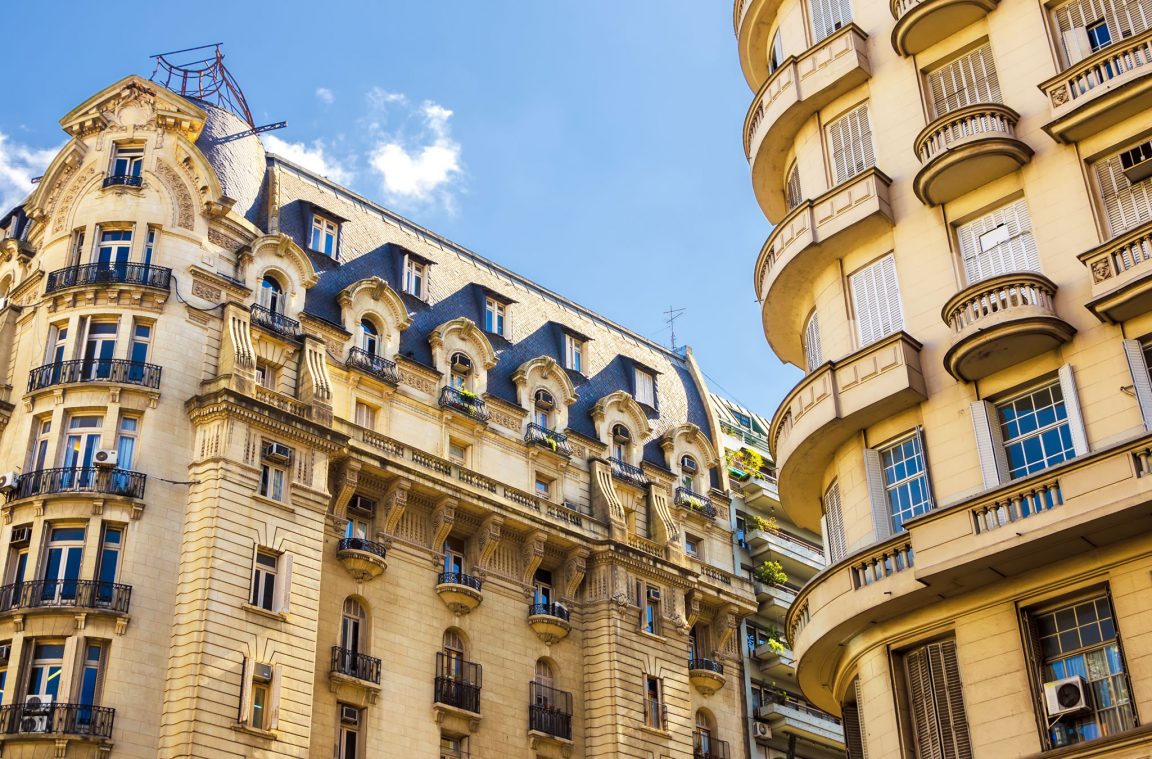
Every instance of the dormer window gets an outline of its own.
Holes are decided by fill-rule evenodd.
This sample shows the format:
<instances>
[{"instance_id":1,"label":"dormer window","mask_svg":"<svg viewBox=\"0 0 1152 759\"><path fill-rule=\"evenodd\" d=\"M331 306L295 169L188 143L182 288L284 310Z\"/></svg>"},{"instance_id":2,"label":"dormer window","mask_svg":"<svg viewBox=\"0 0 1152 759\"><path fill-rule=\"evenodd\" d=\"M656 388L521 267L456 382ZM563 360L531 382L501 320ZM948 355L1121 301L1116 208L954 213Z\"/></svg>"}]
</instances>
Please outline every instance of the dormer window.
<instances>
[{"instance_id":1,"label":"dormer window","mask_svg":"<svg viewBox=\"0 0 1152 759\"><path fill-rule=\"evenodd\" d=\"M584 341L572 335L565 335L565 350L566 368L578 372L583 373L584 369Z\"/></svg>"},{"instance_id":2,"label":"dormer window","mask_svg":"<svg viewBox=\"0 0 1152 759\"><path fill-rule=\"evenodd\" d=\"M379 334L377 328L371 320L367 319L362 319L360 325L360 347L368 354L373 356L378 355L379 349Z\"/></svg>"},{"instance_id":3,"label":"dormer window","mask_svg":"<svg viewBox=\"0 0 1152 759\"><path fill-rule=\"evenodd\" d=\"M486 332L492 333L502 336L506 336L506 305L492 297L488 297L485 301L484 328Z\"/></svg>"},{"instance_id":4,"label":"dormer window","mask_svg":"<svg viewBox=\"0 0 1152 759\"><path fill-rule=\"evenodd\" d=\"M262 278L259 296L259 304L270 311L280 314L284 314L285 300L285 295L282 286L275 276L268 274Z\"/></svg>"},{"instance_id":5,"label":"dormer window","mask_svg":"<svg viewBox=\"0 0 1152 759\"><path fill-rule=\"evenodd\" d=\"M683 487L689 490L695 490L696 478L699 472L699 467L695 459L689 455L683 455L680 461L681 476L681 483Z\"/></svg>"},{"instance_id":6,"label":"dormer window","mask_svg":"<svg viewBox=\"0 0 1152 759\"><path fill-rule=\"evenodd\" d=\"M337 258L339 228L339 224L318 214L313 214L311 231L310 248L315 251L333 258Z\"/></svg>"},{"instance_id":7,"label":"dormer window","mask_svg":"<svg viewBox=\"0 0 1152 759\"><path fill-rule=\"evenodd\" d=\"M427 264L414 258L409 255L404 258L403 287L404 292L422 300L426 300L427 270Z\"/></svg>"},{"instance_id":8,"label":"dormer window","mask_svg":"<svg viewBox=\"0 0 1152 759\"><path fill-rule=\"evenodd\" d=\"M656 406L655 385L655 377L650 371L637 367L635 370L635 392L634 397L637 402L653 408Z\"/></svg>"},{"instance_id":9,"label":"dormer window","mask_svg":"<svg viewBox=\"0 0 1152 759\"><path fill-rule=\"evenodd\" d=\"M104 179L104 186L123 185L137 187L141 186L141 178L144 144L115 144L108 176Z\"/></svg>"},{"instance_id":10,"label":"dormer window","mask_svg":"<svg viewBox=\"0 0 1152 759\"><path fill-rule=\"evenodd\" d=\"M612 445L613 457L620 461L627 463L632 437L628 428L621 424L615 424L612 429Z\"/></svg>"},{"instance_id":11,"label":"dormer window","mask_svg":"<svg viewBox=\"0 0 1152 759\"><path fill-rule=\"evenodd\" d=\"M473 366L471 359L465 354L461 352L457 352L451 356L450 365L450 380L453 387L459 389L465 389L467 384L467 379L472 372Z\"/></svg>"},{"instance_id":12,"label":"dormer window","mask_svg":"<svg viewBox=\"0 0 1152 759\"><path fill-rule=\"evenodd\" d=\"M535 423L544 428L551 429L551 415L555 405L554 399L551 393L544 389L536 390L534 398L534 419Z\"/></svg>"}]
</instances>

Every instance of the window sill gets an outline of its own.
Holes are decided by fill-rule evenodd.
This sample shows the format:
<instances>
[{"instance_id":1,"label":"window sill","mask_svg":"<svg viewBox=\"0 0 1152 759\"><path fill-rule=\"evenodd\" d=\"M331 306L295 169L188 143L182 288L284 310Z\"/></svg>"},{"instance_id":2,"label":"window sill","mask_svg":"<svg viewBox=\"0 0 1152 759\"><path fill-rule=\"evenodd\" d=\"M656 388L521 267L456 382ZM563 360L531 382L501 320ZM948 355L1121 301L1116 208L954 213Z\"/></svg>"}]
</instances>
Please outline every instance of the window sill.
<instances>
[{"instance_id":1,"label":"window sill","mask_svg":"<svg viewBox=\"0 0 1152 759\"><path fill-rule=\"evenodd\" d=\"M1021 759L1058 759L1062 757L1073 757L1082 758L1112 756L1116 750L1131 747L1146 747L1152 734L1152 724L1146 724L1113 735L1079 743L1046 750L1027 755Z\"/></svg>"},{"instance_id":2,"label":"window sill","mask_svg":"<svg viewBox=\"0 0 1152 759\"><path fill-rule=\"evenodd\" d=\"M277 740L278 736L275 731L256 728L250 726L245 723L236 722L231 725L232 729L239 732L269 740Z\"/></svg>"},{"instance_id":3,"label":"window sill","mask_svg":"<svg viewBox=\"0 0 1152 759\"><path fill-rule=\"evenodd\" d=\"M281 501L261 495L258 493L253 493L252 498L257 502L265 504L283 510L290 511L294 511L294 510L290 503L285 501Z\"/></svg>"},{"instance_id":4,"label":"window sill","mask_svg":"<svg viewBox=\"0 0 1152 759\"><path fill-rule=\"evenodd\" d=\"M641 732L647 733L661 738L668 739L672 738L670 730L665 729L659 729L651 727L650 725L645 724L640 726Z\"/></svg>"},{"instance_id":5,"label":"window sill","mask_svg":"<svg viewBox=\"0 0 1152 759\"><path fill-rule=\"evenodd\" d=\"M280 622L286 622L288 618L287 613L272 611L249 603L245 603L241 606L246 612Z\"/></svg>"},{"instance_id":6,"label":"window sill","mask_svg":"<svg viewBox=\"0 0 1152 759\"><path fill-rule=\"evenodd\" d=\"M643 629L639 629L637 632L641 635L654 641L667 642L667 638L662 635L649 632Z\"/></svg>"}]
</instances>

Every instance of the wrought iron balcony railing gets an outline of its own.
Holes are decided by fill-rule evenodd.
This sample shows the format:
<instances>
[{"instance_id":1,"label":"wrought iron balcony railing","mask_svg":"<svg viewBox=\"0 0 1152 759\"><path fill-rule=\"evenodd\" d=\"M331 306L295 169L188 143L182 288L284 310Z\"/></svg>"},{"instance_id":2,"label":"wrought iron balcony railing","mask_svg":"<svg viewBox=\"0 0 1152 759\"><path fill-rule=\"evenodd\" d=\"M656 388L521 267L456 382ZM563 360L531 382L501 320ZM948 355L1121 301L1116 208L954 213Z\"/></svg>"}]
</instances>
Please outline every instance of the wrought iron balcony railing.
<instances>
[{"instance_id":1,"label":"wrought iron balcony railing","mask_svg":"<svg viewBox=\"0 0 1152 759\"><path fill-rule=\"evenodd\" d=\"M29 376L28 385L29 392L58 385L88 382L106 382L135 385L155 389L159 389L162 367L146 363L119 359L80 359L59 362L42 366L32 370Z\"/></svg>"},{"instance_id":2,"label":"wrought iron balcony railing","mask_svg":"<svg viewBox=\"0 0 1152 759\"><path fill-rule=\"evenodd\" d=\"M490 414L483 399L473 393L450 386L443 386L438 403L443 408L447 408L461 412L479 421L487 422L490 418Z\"/></svg>"},{"instance_id":3,"label":"wrought iron balcony railing","mask_svg":"<svg viewBox=\"0 0 1152 759\"><path fill-rule=\"evenodd\" d=\"M568 457L572 456L572 450L566 435L535 423L530 423L527 428L525 436L525 443L536 444Z\"/></svg>"},{"instance_id":4,"label":"wrought iron balcony railing","mask_svg":"<svg viewBox=\"0 0 1152 759\"><path fill-rule=\"evenodd\" d=\"M482 668L479 664L467 661L455 655L449 655L443 652L437 652L437 674L435 680L435 689L434 702L476 713L480 713L480 695L482 684Z\"/></svg>"},{"instance_id":5,"label":"wrought iron balcony railing","mask_svg":"<svg viewBox=\"0 0 1152 759\"><path fill-rule=\"evenodd\" d=\"M301 336L301 326L298 321L258 304L252 304L251 309L251 321L258 326L280 335L295 339Z\"/></svg>"},{"instance_id":6,"label":"wrought iron balcony railing","mask_svg":"<svg viewBox=\"0 0 1152 759\"><path fill-rule=\"evenodd\" d=\"M63 493L94 493L135 498L143 498L147 478L145 474L122 469L91 467L76 468L57 468L32 471L20 474L16 488L9 494L9 499L15 499Z\"/></svg>"},{"instance_id":7,"label":"wrought iron balcony railing","mask_svg":"<svg viewBox=\"0 0 1152 759\"><path fill-rule=\"evenodd\" d=\"M715 518L717 514L717 510L708 497L704 495L696 493L688 488L678 487L675 492L674 497L674 503L700 513L710 518Z\"/></svg>"},{"instance_id":8,"label":"wrought iron balcony railing","mask_svg":"<svg viewBox=\"0 0 1152 759\"><path fill-rule=\"evenodd\" d=\"M103 181L103 187L122 186L138 187L142 186L142 177L133 175L108 175Z\"/></svg>"},{"instance_id":9,"label":"wrought iron balcony railing","mask_svg":"<svg viewBox=\"0 0 1152 759\"><path fill-rule=\"evenodd\" d=\"M640 468L626 463L616 458L610 458L609 461L611 465L613 477L638 487L643 488L649 484L649 480Z\"/></svg>"},{"instance_id":10,"label":"wrought iron balcony railing","mask_svg":"<svg viewBox=\"0 0 1152 759\"><path fill-rule=\"evenodd\" d=\"M457 572L445 572L438 575L438 584L453 584L465 586L477 591L481 591L482 581L477 577Z\"/></svg>"},{"instance_id":11,"label":"wrought iron balcony railing","mask_svg":"<svg viewBox=\"0 0 1152 759\"><path fill-rule=\"evenodd\" d=\"M694 730L693 736L694 750L693 759L730 759L729 743L715 738L709 734Z\"/></svg>"},{"instance_id":12,"label":"wrought iron balcony railing","mask_svg":"<svg viewBox=\"0 0 1152 759\"><path fill-rule=\"evenodd\" d=\"M380 684L381 674L381 659L370 656L337 645L332 647L331 656L331 672L348 676L376 684Z\"/></svg>"},{"instance_id":13,"label":"wrought iron balcony railing","mask_svg":"<svg viewBox=\"0 0 1152 759\"><path fill-rule=\"evenodd\" d=\"M566 740L571 740L572 698L571 693L546 686L536 682L530 682L529 729Z\"/></svg>"},{"instance_id":14,"label":"wrought iron balcony railing","mask_svg":"<svg viewBox=\"0 0 1152 759\"><path fill-rule=\"evenodd\" d=\"M360 348L354 347L349 351L346 363L348 367L360 370L377 377L391 384L399 384L399 375L396 363L392 361L370 353Z\"/></svg>"},{"instance_id":15,"label":"wrought iron balcony railing","mask_svg":"<svg viewBox=\"0 0 1152 759\"><path fill-rule=\"evenodd\" d=\"M724 674L724 665L720 662L714 660L703 658L690 658L688 664L688 670L703 670L713 672L717 674Z\"/></svg>"},{"instance_id":16,"label":"wrought iron balcony railing","mask_svg":"<svg viewBox=\"0 0 1152 759\"><path fill-rule=\"evenodd\" d=\"M130 263L95 263L75 266L50 272L46 280L46 293L53 293L67 288L93 285L126 284L165 290L170 289L171 269L148 264Z\"/></svg>"},{"instance_id":17,"label":"wrought iron balcony railing","mask_svg":"<svg viewBox=\"0 0 1152 759\"><path fill-rule=\"evenodd\" d=\"M104 610L120 613L128 613L133 586L102 581L71 579L35 580L0 586L0 613L23 609L50 608L59 607Z\"/></svg>"},{"instance_id":18,"label":"wrought iron balcony railing","mask_svg":"<svg viewBox=\"0 0 1152 759\"><path fill-rule=\"evenodd\" d=\"M368 552L383 559L386 555L386 547L381 543L362 538L353 538L342 538L338 543L338 551L352 550Z\"/></svg>"},{"instance_id":19,"label":"wrought iron balcony railing","mask_svg":"<svg viewBox=\"0 0 1152 759\"><path fill-rule=\"evenodd\" d=\"M111 740L116 709L83 704L64 703L42 704L18 703L0 707L0 733L7 735L70 735Z\"/></svg>"},{"instance_id":20,"label":"wrought iron balcony railing","mask_svg":"<svg viewBox=\"0 0 1152 759\"><path fill-rule=\"evenodd\" d=\"M529 609L529 616L533 616L544 615L557 618L565 621L569 621L570 614L568 609L564 605L557 603L537 603L531 605Z\"/></svg>"}]
</instances>

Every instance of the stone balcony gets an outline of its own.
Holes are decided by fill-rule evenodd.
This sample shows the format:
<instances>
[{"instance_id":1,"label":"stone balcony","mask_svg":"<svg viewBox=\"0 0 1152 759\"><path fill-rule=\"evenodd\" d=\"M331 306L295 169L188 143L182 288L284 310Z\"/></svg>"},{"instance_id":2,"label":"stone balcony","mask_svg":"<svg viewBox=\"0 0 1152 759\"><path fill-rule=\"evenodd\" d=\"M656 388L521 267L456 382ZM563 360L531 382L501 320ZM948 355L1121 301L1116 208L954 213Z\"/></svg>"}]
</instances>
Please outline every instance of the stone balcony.
<instances>
[{"instance_id":1,"label":"stone balcony","mask_svg":"<svg viewBox=\"0 0 1152 759\"><path fill-rule=\"evenodd\" d=\"M921 131L915 142L914 149L923 166L914 178L913 191L924 204L935 205L945 203L1018 169L1031 159L1033 150L1015 135L1020 115L1004 105L990 103L970 106L950 112L934 120Z\"/></svg>"},{"instance_id":2,"label":"stone balcony","mask_svg":"<svg viewBox=\"0 0 1152 759\"><path fill-rule=\"evenodd\" d=\"M784 0L735 0L733 23L737 41L740 64L746 80L753 91L758 89L769 75L768 64L769 35L773 21Z\"/></svg>"},{"instance_id":3,"label":"stone balcony","mask_svg":"<svg viewBox=\"0 0 1152 759\"><path fill-rule=\"evenodd\" d=\"M747 114L744 127L744 148L750 163L754 192L766 216L774 223L779 222L788 211L784 191L784 158L800 127L822 108L867 80L870 76L865 33L854 24L848 24L800 55L787 57L761 86Z\"/></svg>"},{"instance_id":4,"label":"stone balcony","mask_svg":"<svg viewBox=\"0 0 1152 759\"><path fill-rule=\"evenodd\" d=\"M899 55L909 56L919 53L984 17L997 7L999 0L890 0L890 11L896 22L891 35L892 46Z\"/></svg>"},{"instance_id":5,"label":"stone balcony","mask_svg":"<svg viewBox=\"0 0 1152 759\"><path fill-rule=\"evenodd\" d=\"M754 272L754 282L762 307L762 318L765 334L772 348L782 360L800 366L805 364L800 336L810 305L810 282L826 267L863 242L889 231L894 223L889 198L890 179L878 169L870 168L814 199L806 200L787 214L773 229L759 255Z\"/></svg>"},{"instance_id":6,"label":"stone balcony","mask_svg":"<svg viewBox=\"0 0 1152 759\"><path fill-rule=\"evenodd\" d=\"M821 481L825 467L839 446L871 425L918 404L927 397L920 361L921 344L903 332L898 332L836 361L828 362L807 376L793 388L778 408L770 428L771 447L779 474L780 490L787 496L789 517L801 528L818 531L820 526Z\"/></svg>"},{"instance_id":7,"label":"stone balcony","mask_svg":"<svg viewBox=\"0 0 1152 759\"><path fill-rule=\"evenodd\" d=\"M1152 310L1152 221L1121 234L1102 245L1079 255L1080 261L1090 270L1092 277L1091 297L1086 306L1102 321L1118 323Z\"/></svg>"},{"instance_id":8,"label":"stone balcony","mask_svg":"<svg viewBox=\"0 0 1152 759\"><path fill-rule=\"evenodd\" d=\"M1152 29L1103 48L1038 86L1050 99L1052 120L1043 128L1054 140L1064 143L1076 142L1132 116L1147 112L1152 106Z\"/></svg>"},{"instance_id":9,"label":"stone balcony","mask_svg":"<svg viewBox=\"0 0 1152 759\"><path fill-rule=\"evenodd\" d=\"M843 730L840 721L830 714L814 707L791 699L780 702L770 702L758 707L755 718L770 723L774 734L794 735L801 739L831 748L842 748L844 740Z\"/></svg>"},{"instance_id":10,"label":"stone balcony","mask_svg":"<svg viewBox=\"0 0 1152 759\"><path fill-rule=\"evenodd\" d=\"M757 563L764 560L772 559L780 562L785 572L791 577L806 577L824 568L825 562L822 548L794 537L778 529L753 529L747 533L750 554Z\"/></svg>"},{"instance_id":11,"label":"stone balcony","mask_svg":"<svg viewBox=\"0 0 1152 759\"><path fill-rule=\"evenodd\" d=\"M779 652L772 650L771 646L766 643L756 648L752 657L758 662L760 675L765 677L783 680L792 676L795 668L795 658L793 652L787 648Z\"/></svg>"}]
</instances>

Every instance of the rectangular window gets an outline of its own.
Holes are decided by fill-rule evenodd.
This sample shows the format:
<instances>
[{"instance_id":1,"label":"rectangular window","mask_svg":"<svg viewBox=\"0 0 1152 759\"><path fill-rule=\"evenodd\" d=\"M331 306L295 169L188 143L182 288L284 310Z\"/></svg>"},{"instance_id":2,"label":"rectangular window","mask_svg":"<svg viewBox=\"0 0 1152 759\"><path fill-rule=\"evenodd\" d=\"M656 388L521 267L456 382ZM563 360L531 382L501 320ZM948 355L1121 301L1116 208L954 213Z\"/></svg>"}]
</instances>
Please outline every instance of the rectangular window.
<instances>
[{"instance_id":1,"label":"rectangular window","mask_svg":"<svg viewBox=\"0 0 1152 759\"><path fill-rule=\"evenodd\" d=\"M785 191L787 206L789 211L799 206L803 200L798 167L794 164L787 175Z\"/></svg>"},{"instance_id":2,"label":"rectangular window","mask_svg":"<svg viewBox=\"0 0 1152 759\"><path fill-rule=\"evenodd\" d=\"M584 369L584 341L570 335L565 335L566 357L566 368L578 372L583 373Z\"/></svg>"},{"instance_id":3,"label":"rectangular window","mask_svg":"<svg viewBox=\"0 0 1152 759\"><path fill-rule=\"evenodd\" d=\"M648 727L658 730L664 730L664 712L662 679L652 676L645 676L645 723Z\"/></svg>"},{"instance_id":4,"label":"rectangular window","mask_svg":"<svg viewBox=\"0 0 1152 759\"><path fill-rule=\"evenodd\" d=\"M338 759L360 759L361 738L360 733L363 711L353 706L345 704L337 704L340 718L340 726L338 752Z\"/></svg>"},{"instance_id":5,"label":"rectangular window","mask_svg":"<svg viewBox=\"0 0 1152 759\"><path fill-rule=\"evenodd\" d=\"M875 157L867 103L859 106L828 125L827 130L831 153L831 159L835 183L840 184L875 165Z\"/></svg>"},{"instance_id":6,"label":"rectangular window","mask_svg":"<svg viewBox=\"0 0 1152 759\"><path fill-rule=\"evenodd\" d=\"M43 417L35 422L35 435L28 453L28 472L38 471L48 468L48 449L52 436L52 421L50 417Z\"/></svg>"},{"instance_id":7,"label":"rectangular window","mask_svg":"<svg viewBox=\"0 0 1152 759\"><path fill-rule=\"evenodd\" d=\"M971 105L1003 102L989 44L985 43L972 51L928 72L926 76L927 90L931 98L931 118L935 119L944 115Z\"/></svg>"},{"instance_id":8,"label":"rectangular window","mask_svg":"<svg viewBox=\"0 0 1152 759\"><path fill-rule=\"evenodd\" d=\"M656 406L655 379L654 375L647 371L636 367L634 376L635 388L635 400L639 403L647 405L654 408Z\"/></svg>"},{"instance_id":9,"label":"rectangular window","mask_svg":"<svg viewBox=\"0 0 1152 759\"><path fill-rule=\"evenodd\" d=\"M859 346L864 347L904 328L894 257L890 254L849 276L849 282L857 328Z\"/></svg>"},{"instance_id":10,"label":"rectangular window","mask_svg":"<svg viewBox=\"0 0 1152 759\"><path fill-rule=\"evenodd\" d=\"M1008 461L1008 474L1011 479L1019 478L1051 467L1075 456L1073 437L1061 384L1054 382L996 405L1001 434Z\"/></svg>"},{"instance_id":11,"label":"rectangular window","mask_svg":"<svg viewBox=\"0 0 1152 759\"><path fill-rule=\"evenodd\" d=\"M1152 176L1133 183L1125 174L1121 152L1094 163L1094 172L1108 224L1110 236L1114 237L1152 220Z\"/></svg>"},{"instance_id":12,"label":"rectangular window","mask_svg":"<svg viewBox=\"0 0 1152 759\"><path fill-rule=\"evenodd\" d=\"M79 686L78 703L84 706L93 706L99 704L103 682L103 675L106 657L106 646L104 642L91 639L87 639L82 648L84 653ZM86 726L90 726L92 715L91 710L80 709L77 714L78 720Z\"/></svg>"},{"instance_id":13,"label":"rectangular window","mask_svg":"<svg viewBox=\"0 0 1152 759\"><path fill-rule=\"evenodd\" d=\"M774 34L770 47L769 68L769 74L774 73L779 67L784 60L782 40L779 28Z\"/></svg>"},{"instance_id":14,"label":"rectangular window","mask_svg":"<svg viewBox=\"0 0 1152 759\"><path fill-rule=\"evenodd\" d=\"M441 736L440 743L440 759L468 759L467 737L453 737Z\"/></svg>"},{"instance_id":15,"label":"rectangular window","mask_svg":"<svg viewBox=\"0 0 1152 759\"><path fill-rule=\"evenodd\" d=\"M813 311L806 322L802 337L803 347L807 369L810 373L823 364L818 315Z\"/></svg>"},{"instance_id":16,"label":"rectangular window","mask_svg":"<svg viewBox=\"0 0 1152 759\"><path fill-rule=\"evenodd\" d=\"M355 423L360 426L370 429L374 429L375 427L377 412L376 408L357 400L355 403Z\"/></svg>"},{"instance_id":17,"label":"rectangular window","mask_svg":"<svg viewBox=\"0 0 1152 759\"><path fill-rule=\"evenodd\" d=\"M337 246L339 226L336 222L313 213L310 244L311 249L333 258L337 258Z\"/></svg>"},{"instance_id":18,"label":"rectangular window","mask_svg":"<svg viewBox=\"0 0 1152 759\"><path fill-rule=\"evenodd\" d=\"M277 384L276 378L277 374L275 367L262 362L257 362L255 370L255 380L257 385L272 390L276 390Z\"/></svg>"},{"instance_id":19,"label":"rectangular window","mask_svg":"<svg viewBox=\"0 0 1152 759\"><path fill-rule=\"evenodd\" d=\"M957 227L956 232L963 263L966 280L969 285L1003 274L1023 272L1039 272L1040 264L1029 213L1025 200L1018 200L995 210L979 218Z\"/></svg>"},{"instance_id":20,"label":"rectangular window","mask_svg":"<svg viewBox=\"0 0 1152 759\"><path fill-rule=\"evenodd\" d=\"M259 495L278 501L284 500L284 486L286 473L284 469L266 462L261 463L261 474L258 491Z\"/></svg>"},{"instance_id":21,"label":"rectangular window","mask_svg":"<svg viewBox=\"0 0 1152 759\"><path fill-rule=\"evenodd\" d=\"M539 497L547 500L551 499L553 481L547 478L538 475L535 481L535 494Z\"/></svg>"},{"instance_id":22,"label":"rectangular window","mask_svg":"<svg viewBox=\"0 0 1152 759\"><path fill-rule=\"evenodd\" d=\"M123 267L129 262L132 240L132 231L128 229L100 231L99 242L96 249L94 262L111 271L116 271L118 267Z\"/></svg>"},{"instance_id":23,"label":"rectangular window","mask_svg":"<svg viewBox=\"0 0 1152 759\"><path fill-rule=\"evenodd\" d=\"M697 558L701 558L701 548L702 542L700 538L692 534L686 533L684 539L685 553L690 556Z\"/></svg>"},{"instance_id":24,"label":"rectangular window","mask_svg":"<svg viewBox=\"0 0 1152 759\"><path fill-rule=\"evenodd\" d=\"M68 262L69 267L75 266L79 264L82 258L85 248L85 241L86 233L84 228L80 228L73 231Z\"/></svg>"},{"instance_id":25,"label":"rectangular window","mask_svg":"<svg viewBox=\"0 0 1152 759\"><path fill-rule=\"evenodd\" d=\"M276 554L265 550L257 550L255 560L252 578L250 604L269 611L274 611L277 592L277 578L279 561L280 557Z\"/></svg>"},{"instance_id":26,"label":"rectangular window","mask_svg":"<svg viewBox=\"0 0 1152 759\"><path fill-rule=\"evenodd\" d=\"M468 457L468 446L450 439L448 447L448 458L455 463L466 466Z\"/></svg>"},{"instance_id":27,"label":"rectangular window","mask_svg":"<svg viewBox=\"0 0 1152 759\"><path fill-rule=\"evenodd\" d=\"M649 586L638 582L636 587L642 596L639 600L642 611L641 626L644 631L653 635L660 635L661 624L660 620L661 614L661 590L653 586Z\"/></svg>"},{"instance_id":28,"label":"rectangular window","mask_svg":"<svg viewBox=\"0 0 1152 759\"><path fill-rule=\"evenodd\" d=\"M1096 52L1111 44L1112 40L1110 31L1106 21L1102 20L1088 26L1086 30L1091 51Z\"/></svg>"},{"instance_id":29,"label":"rectangular window","mask_svg":"<svg viewBox=\"0 0 1152 759\"><path fill-rule=\"evenodd\" d=\"M767 631L751 623L746 623L746 645L749 656L753 655L757 648L767 643L770 636Z\"/></svg>"},{"instance_id":30,"label":"rectangular window","mask_svg":"<svg viewBox=\"0 0 1152 759\"><path fill-rule=\"evenodd\" d=\"M25 696L45 696L54 701L62 701L60 684L65 646L63 641L34 640L25 639L25 647L31 644L32 654L25 691ZM49 718L46 714L42 719L46 732Z\"/></svg>"},{"instance_id":31,"label":"rectangular window","mask_svg":"<svg viewBox=\"0 0 1152 759\"><path fill-rule=\"evenodd\" d=\"M102 605L111 605L116 601L115 584L118 578L118 572L123 545L124 527L105 523L103 530L103 536L97 560L97 601Z\"/></svg>"},{"instance_id":32,"label":"rectangular window","mask_svg":"<svg viewBox=\"0 0 1152 759\"><path fill-rule=\"evenodd\" d=\"M258 662L246 658L244 662L244 678L241 695L240 722L253 729L273 732L277 727L280 695L281 666Z\"/></svg>"},{"instance_id":33,"label":"rectangular window","mask_svg":"<svg viewBox=\"0 0 1152 759\"><path fill-rule=\"evenodd\" d=\"M125 179L135 179L137 185L141 175L144 146L140 144L116 144L113 151L112 163L110 169L110 177ZM119 182L123 184L134 184L131 182Z\"/></svg>"},{"instance_id":34,"label":"rectangular window","mask_svg":"<svg viewBox=\"0 0 1152 759\"><path fill-rule=\"evenodd\" d=\"M830 564L843 560L847 554L843 517L838 482L833 482L825 493L823 500L824 519L823 530L826 546L826 553Z\"/></svg>"},{"instance_id":35,"label":"rectangular window","mask_svg":"<svg viewBox=\"0 0 1152 759\"><path fill-rule=\"evenodd\" d=\"M906 652L900 656L902 663L904 710L909 715L916 756L935 759L972 759L972 750L968 730L961 677L956 654L956 644L952 638L926 644Z\"/></svg>"},{"instance_id":36,"label":"rectangular window","mask_svg":"<svg viewBox=\"0 0 1152 759\"><path fill-rule=\"evenodd\" d=\"M886 516L890 521L890 533L902 532L905 521L931 510L932 504L924 456L921 433L917 432L877 452L885 498Z\"/></svg>"},{"instance_id":37,"label":"rectangular window","mask_svg":"<svg viewBox=\"0 0 1152 759\"><path fill-rule=\"evenodd\" d=\"M416 260L410 256L406 256L404 260L403 285L404 292L422 300L426 300L426 287L427 267L425 263Z\"/></svg>"},{"instance_id":38,"label":"rectangular window","mask_svg":"<svg viewBox=\"0 0 1152 759\"><path fill-rule=\"evenodd\" d=\"M1053 13L1054 25L1063 49L1066 66L1071 66L1092 54L1106 47L1117 39L1138 36L1152 27L1152 9L1147 2L1135 2L1127 3L1120 0L1073 0L1056 7Z\"/></svg>"},{"instance_id":39,"label":"rectangular window","mask_svg":"<svg viewBox=\"0 0 1152 759\"><path fill-rule=\"evenodd\" d=\"M814 43L818 43L852 21L852 13L850 0L810 0L810 8Z\"/></svg>"},{"instance_id":40,"label":"rectangular window","mask_svg":"<svg viewBox=\"0 0 1152 759\"><path fill-rule=\"evenodd\" d=\"M506 305L493 298L490 297L485 299L484 331L502 336L506 336L505 327Z\"/></svg>"}]
</instances>

